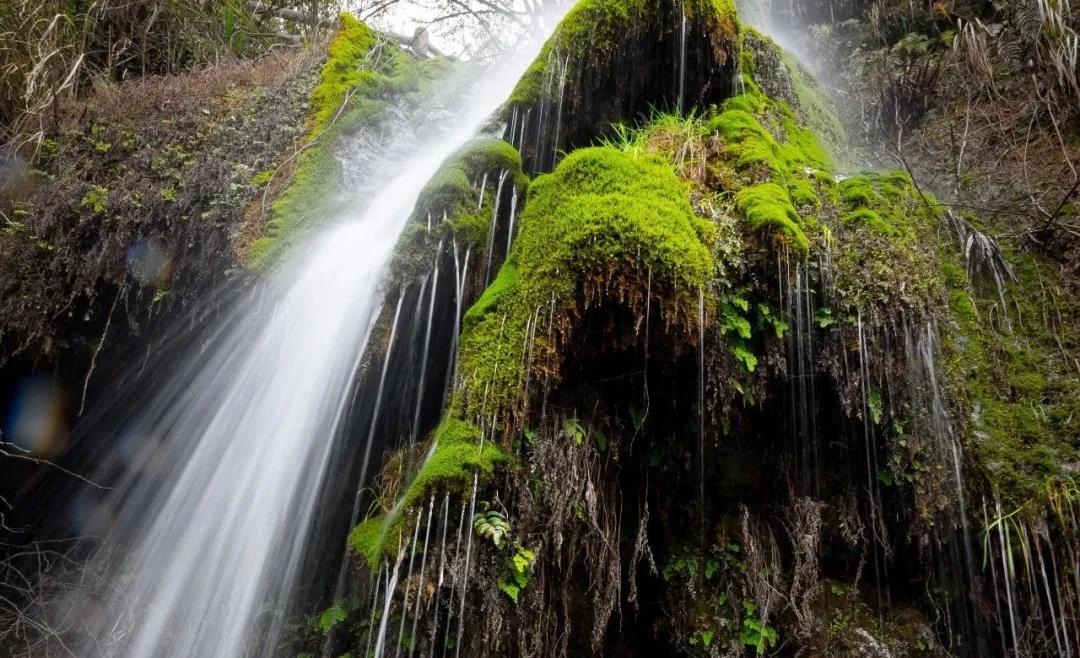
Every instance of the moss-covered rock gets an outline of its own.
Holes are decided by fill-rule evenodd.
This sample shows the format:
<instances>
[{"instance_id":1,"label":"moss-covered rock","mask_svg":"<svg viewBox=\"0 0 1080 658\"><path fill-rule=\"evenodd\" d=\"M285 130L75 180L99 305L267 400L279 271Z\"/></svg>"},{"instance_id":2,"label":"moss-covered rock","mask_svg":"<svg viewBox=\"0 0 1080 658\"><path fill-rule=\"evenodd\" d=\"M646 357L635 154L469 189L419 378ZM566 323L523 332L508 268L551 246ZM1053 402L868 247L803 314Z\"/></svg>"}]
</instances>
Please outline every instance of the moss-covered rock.
<instances>
[{"instance_id":1,"label":"moss-covered rock","mask_svg":"<svg viewBox=\"0 0 1080 658\"><path fill-rule=\"evenodd\" d=\"M489 247L501 252L502 242L490 244L497 233L508 231L512 213L516 212L511 199L524 199L530 178L523 173L521 159L516 149L501 139L482 137L468 142L446 160L421 192L411 217L397 246L391 268L391 279L399 285L421 276L430 270L432 260L440 244L446 249L454 242L462 252L468 249L474 262L488 258Z\"/></svg>"},{"instance_id":2,"label":"moss-covered rock","mask_svg":"<svg viewBox=\"0 0 1080 658\"><path fill-rule=\"evenodd\" d=\"M949 289L949 324L946 332L947 362L946 367L953 396L961 403L968 429L968 446L984 492L1000 498L1009 511L1026 506L1024 517L1034 521L1046 510L1057 484L1071 480L1080 461L1080 368L1075 361L1080 345L1075 319L1080 316L1076 301L1063 291L1058 275L1042 265L1034 254L1011 252L1016 281L1006 283L1001 296L992 281L969 281L961 256L953 252L943 259L943 277Z\"/></svg>"},{"instance_id":3,"label":"moss-covered rock","mask_svg":"<svg viewBox=\"0 0 1080 658\"><path fill-rule=\"evenodd\" d=\"M478 485L491 479L498 465L506 463L508 458L499 447L483 440L480 429L469 423L453 418L447 418L433 433L430 444L418 469L398 498L385 502L383 512L369 517L351 531L349 539L351 548L365 558L373 569L377 569L384 556L393 556L405 542L410 525L404 521L414 518L427 498L438 493L451 493L457 496L466 495L476 477Z\"/></svg>"},{"instance_id":4,"label":"moss-covered rock","mask_svg":"<svg viewBox=\"0 0 1080 658\"><path fill-rule=\"evenodd\" d=\"M504 418L519 402L529 377L539 375L558 379L558 345L572 334L574 323L586 307L608 300L633 305L645 298L644 282L651 271L652 283L666 301L659 313L673 330L688 331L696 318L698 297L713 275L713 260L708 248L711 226L693 214L685 186L662 159L644 154L635 156L604 146L575 151L552 173L534 180L521 221L521 230L509 259L493 286L467 314L458 370L465 380L452 409L463 417ZM523 350L530 354L522 361Z\"/></svg>"},{"instance_id":5,"label":"moss-covered rock","mask_svg":"<svg viewBox=\"0 0 1080 658\"><path fill-rule=\"evenodd\" d=\"M340 137L363 126L376 124L382 117L388 98L404 96L419 90L438 73L445 70L448 63L441 59L415 60L402 48L381 38L365 24L348 14L341 14L339 29L329 46L328 58L322 68L318 83L310 96L304 147L289 162L290 168L271 172L264 184L271 184L270 176L289 181L282 187L274 187L277 197L270 207L262 234L246 248L248 265L256 269L263 269L273 263L288 246L297 242L315 225L335 212L339 200L342 171L336 148ZM379 51L380 57L370 57L374 49Z\"/></svg>"},{"instance_id":6,"label":"moss-covered rock","mask_svg":"<svg viewBox=\"0 0 1080 658\"><path fill-rule=\"evenodd\" d=\"M654 0L583 0L569 12L517 86L502 113L510 140L521 148L529 170L546 172L555 164L557 152L585 145L615 122L636 121L655 109L689 110L717 104L732 93L735 77L739 25L733 4L726 0L689 0L677 3Z\"/></svg>"}]
</instances>

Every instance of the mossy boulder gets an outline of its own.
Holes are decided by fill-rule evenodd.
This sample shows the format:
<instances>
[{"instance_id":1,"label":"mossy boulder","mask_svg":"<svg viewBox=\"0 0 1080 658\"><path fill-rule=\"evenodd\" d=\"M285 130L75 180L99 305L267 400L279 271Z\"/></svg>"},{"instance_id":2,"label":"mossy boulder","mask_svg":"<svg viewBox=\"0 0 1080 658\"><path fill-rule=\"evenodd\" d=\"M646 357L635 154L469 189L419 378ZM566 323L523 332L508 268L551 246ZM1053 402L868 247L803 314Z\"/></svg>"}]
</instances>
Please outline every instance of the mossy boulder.
<instances>
[{"instance_id":1,"label":"mossy boulder","mask_svg":"<svg viewBox=\"0 0 1080 658\"><path fill-rule=\"evenodd\" d=\"M454 401L453 412L465 417L505 417L523 397L534 368L548 378L558 378L558 347L573 334L575 323L585 308L609 301L642 308L647 295L646 280L651 277L654 294L665 302L656 312L673 331L691 335L699 296L713 275L713 259L708 247L713 227L695 215L689 203L687 185L678 179L669 165L657 156L625 153L611 147L593 147L572 152L552 173L536 179L530 189L517 240L496 281L468 313L462 338L459 370L465 381ZM539 328L540 318L550 319L550 329Z\"/></svg>"},{"instance_id":2,"label":"mossy boulder","mask_svg":"<svg viewBox=\"0 0 1080 658\"><path fill-rule=\"evenodd\" d=\"M468 249L474 262L488 257L489 248L501 251L503 242L490 244L500 229L509 230L514 198L524 199L530 180L523 172L520 156L515 148L500 138L482 137L471 140L446 159L421 192L411 217L398 243L391 269L391 280L401 283L417 278L429 271L440 244L446 249L454 242L462 253Z\"/></svg>"}]
</instances>

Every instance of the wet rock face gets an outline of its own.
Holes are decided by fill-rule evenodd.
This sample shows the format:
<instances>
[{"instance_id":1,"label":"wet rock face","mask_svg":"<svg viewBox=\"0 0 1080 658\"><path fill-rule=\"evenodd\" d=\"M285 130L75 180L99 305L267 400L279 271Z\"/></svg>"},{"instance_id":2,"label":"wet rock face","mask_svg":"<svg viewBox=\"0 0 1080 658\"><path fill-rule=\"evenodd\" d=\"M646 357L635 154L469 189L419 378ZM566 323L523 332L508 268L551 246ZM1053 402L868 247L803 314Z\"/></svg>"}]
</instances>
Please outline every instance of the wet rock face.
<instances>
[{"instance_id":1,"label":"wet rock face","mask_svg":"<svg viewBox=\"0 0 1080 658\"><path fill-rule=\"evenodd\" d=\"M762 38L751 30L744 35L743 47L752 53L754 61L754 79L765 95L772 99L785 102L793 109L799 109L799 100L794 87L789 70L781 58L778 48L772 43Z\"/></svg>"},{"instance_id":2,"label":"wet rock face","mask_svg":"<svg viewBox=\"0 0 1080 658\"><path fill-rule=\"evenodd\" d=\"M613 8L610 3L584 2L571 13L523 79L504 110L505 138L521 150L527 169L533 172L551 171L562 152L588 145L615 123L637 123L657 111L689 111L716 105L732 95L737 72L737 25L733 11L708 1L677 3L648 0ZM613 12L621 23L612 30Z\"/></svg>"}]
</instances>

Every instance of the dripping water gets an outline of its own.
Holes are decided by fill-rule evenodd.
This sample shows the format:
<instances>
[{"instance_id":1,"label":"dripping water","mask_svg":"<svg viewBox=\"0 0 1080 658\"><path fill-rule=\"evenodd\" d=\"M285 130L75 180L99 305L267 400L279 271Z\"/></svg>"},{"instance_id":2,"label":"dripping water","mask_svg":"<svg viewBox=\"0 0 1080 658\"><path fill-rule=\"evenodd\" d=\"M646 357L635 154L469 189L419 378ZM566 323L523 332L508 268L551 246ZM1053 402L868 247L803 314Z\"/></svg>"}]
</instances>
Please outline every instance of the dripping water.
<instances>
[{"instance_id":1,"label":"dripping water","mask_svg":"<svg viewBox=\"0 0 1080 658\"><path fill-rule=\"evenodd\" d=\"M442 252L442 241L440 240L436 250L435 263L433 267L431 291L421 359L419 379L416 398L416 402L412 422L411 442L415 443L419 431L420 417L424 396L426 376L428 364L428 356L431 338L433 320L438 291L439 263Z\"/></svg>"},{"instance_id":2,"label":"dripping water","mask_svg":"<svg viewBox=\"0 0 1080 658\"><path fill-rule=\"evenodd\" d=\"M457 639L455 645L455 658L460 658L461 648L464 631L464 617L466 597L468 593L472 540L474 534L471 530L475 520L475 511L478 486L478 473L474 470L472 491L469 505L470 513L468 524L466 528L467 540L465 558L463 569L463 579L458 619ZM480 449L482 452L483 446L482 440Z\"/></svg>"},{"instance_id":3,"label":"dripping water","mask_svg":"<svg viewBox=\"0 0 1080 658\"><path fill-rule=\"evenodd\" d=\"M374 658L382 658L390 612L400 573L400 569L407 547L407 542L399 551L389 578L385 592L384 602L373 654Z\"/></svg>"},{"instance_id":4,"label":"dripping water","mask_svg":"<svg viewBox=\"0 0 1080 658\"><path fill-rule=\"evenodd\" d=\"M698 394L699 416L698 476L698 499L700 544L704 547L705 525L705 430L706 420L705 397L705 317L704 288L700 288L699 292L698 315L699 388Z\"/></svg>"},{"instance_id":5,"label":"dripping water","mask_svg":"<svg viewBox=\"0 0 1080 658\"><path fill-rule=\"evenodd\" d=\"M510 250L514 235L514 227L517 210L518 196L518 189L516 185L514 185L512 190L510 207L509 212L509 224L507 234L507 241L506 245L505 258L509 260Z\"/></svg>"},{"instance_id":6,"label":"dripping water","mask_svg":"<svg viewBox=\"0 0 1080 658\"><path fill-rule=\"evenodd\" d=\"M405 586L402 598L401 610L395 655L395 658L400 656L404 632L408 599L409 584L412 580L414 562L421 523L423 516L423 511L421 507L417 512L417 517L412 539L409 550L409 560L406 573ZM419 591L415 594L419 597Z\"/></svg>"},{"instance_id":7,"label":"dripping water","mask_svg":"<svg viewBox=\"0 0 1080 658\"><path fill-rule=\"evenodd\" d=\"M486 261L484 275L484 286L486 287L490 282L491 268L494 249L494 243L498 222L498 216L502 195L502 189L510 170L503 169L500 173L493 202L493 209L486 252Z\"/></svg>"},{"instance_id":8,"label":"dripping water","mask_svg":"<svg viewBox=\"0 0 1080 658\"><path fill-rule=\"evenodd\" d=\"M677 83L677 109L680 115L685 112L685 82L687 27L687 18L683 1L678 1L678 8L677 24L678 40Z\"/></svg>"},{"instance_id":9,"label":"dripping water","mask_svg":"<svg viewBox=\"0 0 1080 658\"><path fill-rule=\"evenodd\" d=\"M440 557L438 573L430 632L429 651L428 658L433 658L439 625L438 621L439 615L439 603L445 580L446 565L447 531L450 520L449 493L445 493L443 503L443 516L441 538L439 543L440 549Z\"/></svg>"},{"instance_id":10,"label":"dripping water","mask_svg":"<svg viewBox=\"0 0 1080 658\"><path fill-rule=\"evenodd\" d=\"M428 515L428 520L426 528L420 570L419 583L418 581L417 590L410 636L412 640L408 656L411 658L414 653L417 642L417 634L418 624L421 613L421 601L424 587L427 557L430 536L434 513L434 508L435 496L433 495L429 498Z\"/></svg>"}]
</instances>

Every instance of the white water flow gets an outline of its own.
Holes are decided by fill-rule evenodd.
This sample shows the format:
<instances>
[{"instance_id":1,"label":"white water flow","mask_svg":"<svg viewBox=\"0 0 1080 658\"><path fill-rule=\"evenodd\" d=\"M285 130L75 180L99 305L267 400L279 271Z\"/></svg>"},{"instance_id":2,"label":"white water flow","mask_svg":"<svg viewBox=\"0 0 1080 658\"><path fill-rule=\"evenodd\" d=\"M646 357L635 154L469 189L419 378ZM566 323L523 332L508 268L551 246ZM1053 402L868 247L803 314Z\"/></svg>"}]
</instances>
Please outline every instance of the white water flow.
<instances>
[{"instance_id":1,"label":"white water flow","mask_svg":"<svg viewBox=\"0 0 1080 658\"><path fill-rule=\"evenodd\" d=\"M330 224L295 252L258 288L263 299L240 304L202 352L184 361L197 370L166 385L129 430L145 444L159 447L142 468L152 472L111 501L125 520L122 538L105 539L102 555L120 555L111 590L92 602L73 603L72 615L85 625L89 636L81 655L132 658L232 658L273 653L296 581L334 444L347 409L354 375L383 301L379 282L421 190L445 159L475 134L509 94L541 46L535 42L499 62L475 81L438 134L418 139L409 156L391 163L366 206ZM386 588L393 592L397 568Z\"/></svg>"}]
</instances>

